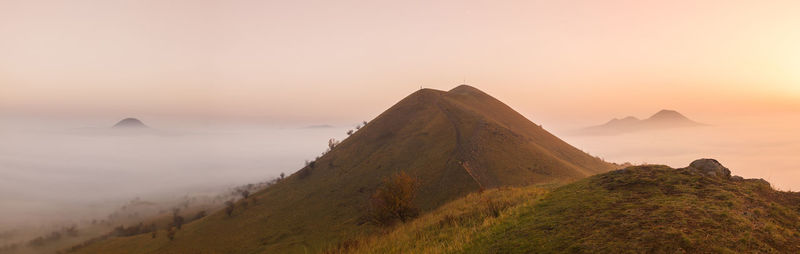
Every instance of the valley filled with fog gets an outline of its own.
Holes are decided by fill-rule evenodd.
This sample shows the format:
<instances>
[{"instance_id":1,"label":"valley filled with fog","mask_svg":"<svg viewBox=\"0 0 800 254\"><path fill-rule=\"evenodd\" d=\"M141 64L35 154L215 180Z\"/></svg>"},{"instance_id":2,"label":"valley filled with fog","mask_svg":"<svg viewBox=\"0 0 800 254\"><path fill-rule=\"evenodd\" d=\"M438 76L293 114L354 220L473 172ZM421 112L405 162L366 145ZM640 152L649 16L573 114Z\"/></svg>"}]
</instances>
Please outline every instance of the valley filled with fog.
<instances>
[{"instance_id":1,"label":"valley filled with fog","mask_svg":"<svg viewBox=\"0 0 800 254\"><path fill-rule=\"evenodd\" d=\"M239 185L261 182L276 178L282 173L288 175L301 168L305 160L312 160L327 148L328 139L335 138L341 140L352 127L314 126L291 126L172 124L162 124L141 119L152 128L139 130L111 129L112 121L73 121L14 119L3 119L0 129L0 209L4 212L0 222L0 231L26 226L45 227L49 225L76 224L91 220L101 220L131 200L137 199L157 202L204 195L213 196Z\"/></svg>"},{"instance_id":2,"label":"valley filled with fog","mask_svg":"<svg viewBox=\"0 0 800 254\"><path fill-rule=\"evenodd\" d=\"M357 125L305 125L209 124L142 120L150 127L143 129L113 129L114 120L35 120L3 117L0 129L0 206L4 216L0 220L0 233L11 232L3 244L28 239L67 225L94 225L93 221L106 220L106 225L95 229L99 232L110 230L121 220L111 220L109 215L119 212L121 207L142 201L161 204L149 214L163 214L173 206L190 198L205 197L207 201L240 185L269 181L284 173L288 175L301 168L305 160L312 160L326 149L329 138L344 139L347 131ZM748 178L763 178L782 190L800 190L800 155L800 139L795 133L800 126L800 115L769 115L696 120L707 125L696 127L641 131L612 135L578 135L575 126L560 126L556 123L545 123L554 134L578 148L611 162L641 164L664 164L674 167L684 167L697 158L716 158L736 175ZM141 214L128 221L136 223L149 215ZM200 208L217 207L225 200L213 200L212 205Z\"/></svg>"}]
</instances>

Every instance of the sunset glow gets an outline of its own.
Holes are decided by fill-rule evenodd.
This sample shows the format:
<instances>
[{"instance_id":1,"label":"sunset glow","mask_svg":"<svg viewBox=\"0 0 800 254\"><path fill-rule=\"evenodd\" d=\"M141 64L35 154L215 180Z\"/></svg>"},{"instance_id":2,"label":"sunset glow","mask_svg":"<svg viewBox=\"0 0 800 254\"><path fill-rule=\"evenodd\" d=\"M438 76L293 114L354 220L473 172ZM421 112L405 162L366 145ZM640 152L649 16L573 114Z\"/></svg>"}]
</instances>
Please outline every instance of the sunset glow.
<instances>
[{"instance_id":1,"label":"sunset glow","mask_svg":"<svg viewBox=\"0 0 800 254\"><path fill-rule=\"evenodd\" d=\"M800 4L796 1L661 1L584 1L576 2L524 1L501 4L491 1L455 1L400 3L305 1L289 2L227 1L11 1L0 2L0 113L115 115L121 114L170 115L193 117L265 117L287 121L353 119L374 115L398 99L396 95L423 87L446 89L464 81L497 95L523 112L552 122L580 118L593 122L635 105L647 112L673 104L678 99L683 110L703 115L720 105L755 113L765 110L798 112L800 97ZM577 101L596 104L589 109ZM300 96L318 103L299 102ZM292 114L282 110L292 106Z\"/></svg>"}]
</instances>

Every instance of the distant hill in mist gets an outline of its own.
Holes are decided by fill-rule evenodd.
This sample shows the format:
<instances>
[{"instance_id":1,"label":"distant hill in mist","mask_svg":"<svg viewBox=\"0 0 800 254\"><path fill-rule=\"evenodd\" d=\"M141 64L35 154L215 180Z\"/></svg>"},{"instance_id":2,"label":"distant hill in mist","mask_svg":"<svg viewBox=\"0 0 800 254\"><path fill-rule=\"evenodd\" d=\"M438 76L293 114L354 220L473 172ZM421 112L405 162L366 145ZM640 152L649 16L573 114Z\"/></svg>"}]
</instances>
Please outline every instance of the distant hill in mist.
<instances>
[{"instance_id":1,"label":"distant hill in mist","mask_svg":"<svg viewBox=\"0 0 800 254\"><path fill-rule=\"evenodd\" d=\"M334 128L334 126L327 124L320 124L318 125L310 125L305 127L305 128L310 129L325 129Z\"/></svg>"},{"instance_id":2,"label":"distant hill in mist","mask_svg":"<svg viewBox=\"0 0 800 254\"><path fill-rule=\"evenodd\" d=\"M648 130L679 128L702 126L703 124L694 121L685 116L677 111L664 109L646 119L641 120L635 117L630 116L620 119L613 119L604 124L585 128L578 131L578 134L589 135L613 135Z\"/></svg>"},{"instance_id":3,"label":"distant hill in mist","mask_svg":"<svg viewBox=\"0 0 800 254\"><path fill-rule=\"evenodd\" d=\"M134 118L126 118L113 125L112 128L149 128L143 122L138 119Z\"/></svg>"}]
</instances>

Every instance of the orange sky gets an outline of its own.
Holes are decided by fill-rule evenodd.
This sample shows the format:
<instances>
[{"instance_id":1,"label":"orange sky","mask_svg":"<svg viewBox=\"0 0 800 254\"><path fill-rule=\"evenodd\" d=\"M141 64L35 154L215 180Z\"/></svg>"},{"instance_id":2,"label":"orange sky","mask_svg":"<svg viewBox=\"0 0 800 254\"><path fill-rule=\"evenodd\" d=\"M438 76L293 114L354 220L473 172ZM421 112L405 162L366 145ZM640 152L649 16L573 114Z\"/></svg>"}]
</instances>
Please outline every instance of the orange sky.
<instances>
[{"instance_id":1,"label":"orange sky","mask_svg":"<svg viewBox=\"0 0 800 254\"><path fill-rule=\"evenodd\" d=\"M74 1L0 0L0 113L60 115L229 117L281 121L357 121L372 117L421 85L446 90L463 81L489 92L535 120L596 122L626 115L645 117L664 107L699 116L743 111L748 112L800 112L800 2L796 1L442 1L236 1L79 0Z\"/></svg>"}]
</instances>

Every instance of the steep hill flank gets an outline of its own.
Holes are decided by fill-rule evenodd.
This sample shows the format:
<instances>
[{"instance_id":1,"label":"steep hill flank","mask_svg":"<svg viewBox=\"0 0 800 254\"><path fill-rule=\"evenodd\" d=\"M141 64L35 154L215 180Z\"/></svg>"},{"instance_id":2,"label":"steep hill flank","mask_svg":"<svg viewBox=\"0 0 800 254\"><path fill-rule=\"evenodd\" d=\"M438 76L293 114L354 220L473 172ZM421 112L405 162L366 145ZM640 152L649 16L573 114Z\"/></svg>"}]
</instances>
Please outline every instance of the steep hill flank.
<instances>
[{"instance_id":1,"label":"steep hill flank","mask_svg":"<svg viewBox=\"0 0 800 254\"><path fill-rule=\"evenodd\" d=\"M293 253L316 252L359 234L367 234L378 229L366 220L367 200L383 179L399 171L404 171L420 180L419 194L416 203L424 213L445 203L481 189L538 183L567 182L612 169L614 166L582 152L557 138L499 101L473 87L460 86L448 92L428 89L419 90L400 101L313 163L268 189L253 195L257 203L250 201L246 207L240 202L230 218L221 212L184 226L171 242L162 237L153 240L148 236L119 238L94 244L82 250L88 252L119 252L140 253L155 252L192 253L204 251L244 253L263 252Z\"/></svg>"}]
</instances>

